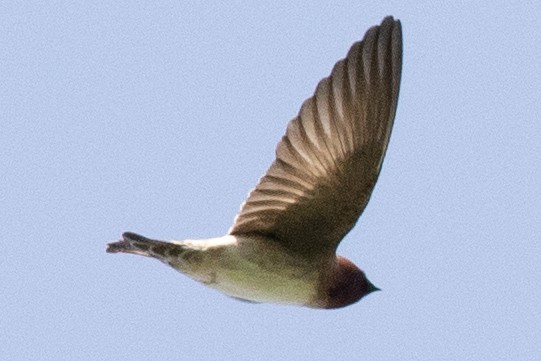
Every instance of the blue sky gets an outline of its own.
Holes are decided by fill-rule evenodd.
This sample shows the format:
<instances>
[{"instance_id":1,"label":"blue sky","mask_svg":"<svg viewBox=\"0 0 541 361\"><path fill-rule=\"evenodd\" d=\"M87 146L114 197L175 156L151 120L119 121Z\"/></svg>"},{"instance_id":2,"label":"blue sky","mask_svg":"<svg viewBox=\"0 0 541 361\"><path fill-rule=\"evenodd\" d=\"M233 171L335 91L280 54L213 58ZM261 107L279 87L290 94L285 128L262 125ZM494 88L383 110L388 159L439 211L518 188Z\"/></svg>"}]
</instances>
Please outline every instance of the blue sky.
<instances>
[{"instance_id":1,"label":"blue sky","mask_svg":"<svg viewBox=\"0 0 541 361\"><path fill-rule=\"evenodd\" d=\"M270 5L247 5L243 2L206 3L173 1L131 2L3 1L0 7L0 239L4 254L0 266L0 358L4 360L392 360L536 360L541 353L541 185L541 70L541 3L534 1L473 3L418 1L413 5L399 1L320 3L275 1ZM245 197L273 159L275 146L300 106L354 42L389 14L401 19L404 33L404 67L397 116L383 170L366 212L338 250L359 265L381 290L350 307L332 311L240 303L202 286L149 258L105 254L105 245L127 230L162 239L205 238L225 234Z\"/></svg>"}]
</instances>

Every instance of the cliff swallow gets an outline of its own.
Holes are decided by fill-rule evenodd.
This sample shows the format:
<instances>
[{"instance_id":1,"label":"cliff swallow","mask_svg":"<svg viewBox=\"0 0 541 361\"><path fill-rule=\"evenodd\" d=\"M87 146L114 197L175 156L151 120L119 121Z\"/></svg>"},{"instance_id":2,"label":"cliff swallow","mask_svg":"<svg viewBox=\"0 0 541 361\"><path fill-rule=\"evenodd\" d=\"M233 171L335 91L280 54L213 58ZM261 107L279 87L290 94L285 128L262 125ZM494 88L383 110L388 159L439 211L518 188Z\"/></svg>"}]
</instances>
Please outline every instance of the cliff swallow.
<instances>
[{"instance_id":1,"label":"cliff swallow","mask_svg":"<svg viewBox=\"0 0 541 361\"><path fill-rule=\"evenodd\" d=\"M387 16L380 25L369 28L362 41L353 44L346 57L336 63L329 77L320 81L312 97L303 103L299 113L290 123L276 150L276 159L248 196L227 235L206 240L166 241L153 240L131 233L123 233L122 240L108 245L107 252L114 253L120 252L136 254L156 258L195 280L235 298L255 302L265 302L305 306L315 308L340 308L351 304L377 289L359 268L346 258L336 255L336 248L345 235L352 229L368 202L378 177L389 140L397 106L402 65L402 37L400 21Z\"/></svg>"}]
</instances>

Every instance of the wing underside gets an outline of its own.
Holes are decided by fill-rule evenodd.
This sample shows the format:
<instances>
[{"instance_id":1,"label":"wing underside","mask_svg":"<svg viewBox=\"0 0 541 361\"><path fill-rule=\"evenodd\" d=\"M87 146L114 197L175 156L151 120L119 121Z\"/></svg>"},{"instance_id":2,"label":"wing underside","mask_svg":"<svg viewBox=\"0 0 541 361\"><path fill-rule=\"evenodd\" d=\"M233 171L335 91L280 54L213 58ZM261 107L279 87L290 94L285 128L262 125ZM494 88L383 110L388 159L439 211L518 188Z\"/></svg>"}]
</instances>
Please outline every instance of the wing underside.
<instances>
[{"instance_id":1,"label":"wing underside","mask_svg":"<svg viewBox=\"0 0 541 361\"><path fill-rule=\"evenodd\" d=\"M304 102L298 115L289 124L285 135L277 146L276 159L243 204L229 233L234 235L255 234L271 237L286 247L301 253L321 252L325 250L334 251L340 241L354 225L367 204L379 174L389 139L396 110L400 81L402 57L402 38L400 22L390 17L384 19L381 25L370 28L363 40L354 44L345 58L335 65L330 76L320 81L313 96Z\"/></svg>"}]
</instances>

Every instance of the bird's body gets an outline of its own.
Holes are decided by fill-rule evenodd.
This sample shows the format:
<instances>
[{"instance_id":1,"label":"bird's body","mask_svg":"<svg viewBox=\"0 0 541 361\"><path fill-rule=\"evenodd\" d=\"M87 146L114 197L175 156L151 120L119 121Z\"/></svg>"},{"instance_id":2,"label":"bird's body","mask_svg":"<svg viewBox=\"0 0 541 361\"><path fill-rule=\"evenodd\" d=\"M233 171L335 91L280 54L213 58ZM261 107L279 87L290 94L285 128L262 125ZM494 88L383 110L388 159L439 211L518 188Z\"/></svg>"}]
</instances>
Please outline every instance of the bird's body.
<instances>
[{"instance_id":1,"label":"bird's body","mask_svg":"<svg viewBox=\"0 0 541 361\"><path fill-rule=\"evenodd\" d=\"M338 308L354 303L377 288L370 283L363 272L347 259L336 255L336 247L354 225L367 204L378 177L390 135L396 109L399 89L402 55L401 23L387 16L381 25L370 29L363 40L353 45L346 58L336 64L330 76L320 82L313 96L304 102L298 116L291 121L276 151L276 159L245 202L226 236L207 240L166 242L148 239L132 233L125 233L122 240L109 244L108 252L132 253L156 258L194 279L233 297L254 302L266 302L297 305L319 308Z\"/></svg>"},{"instance_id":2,"label":"bird's body","mask_svg":"<svg viewBox=\"0 0 541 361\"><path fill-rule=\"evenodd\" d=\"M178 242L164 242L152 240L127 232L124 236L122 252L141 254L158 259L193 279L232 297L255 302L264 302L303 305L316 296L316 287L319 267L317 267L308 260L291 255L279 244L260 237L227 236L203 240L189 240Z\"/></svg>"}]
</instances>

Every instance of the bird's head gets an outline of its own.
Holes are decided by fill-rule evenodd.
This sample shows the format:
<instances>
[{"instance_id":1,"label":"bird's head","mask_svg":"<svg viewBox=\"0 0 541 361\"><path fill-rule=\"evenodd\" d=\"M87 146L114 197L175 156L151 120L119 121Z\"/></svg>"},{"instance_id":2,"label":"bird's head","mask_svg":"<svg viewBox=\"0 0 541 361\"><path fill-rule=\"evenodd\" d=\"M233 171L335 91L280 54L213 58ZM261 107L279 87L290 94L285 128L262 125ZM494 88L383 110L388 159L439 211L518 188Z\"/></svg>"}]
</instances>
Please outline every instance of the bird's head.
<instances>
[{"instance_id":1,"label":"bird's head","mask_svg":"<svg viewBox=\"0 0 541 361\"><path fill-rule=\"evenodd\" d=\"M365 296L372 292L380 290L370 282L366 277L363 271L346 258L337 256L335 268L331 280L326 289L325 294L325 301L323 307L328 309L345 307L358 301Z\"/></svg>"}]
</instances>

